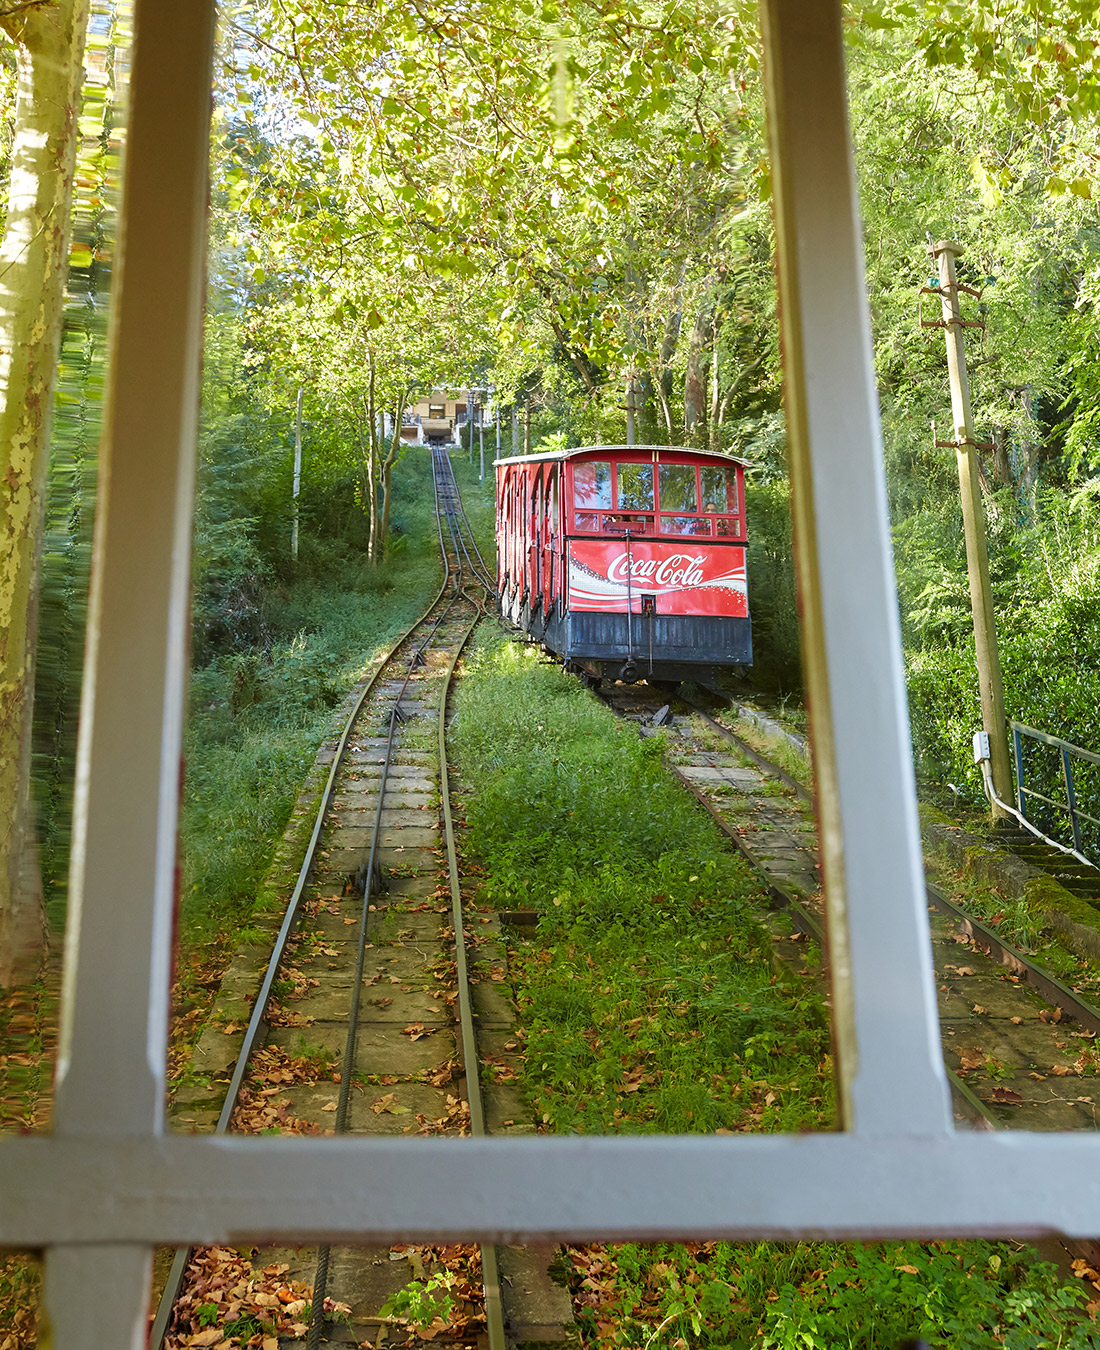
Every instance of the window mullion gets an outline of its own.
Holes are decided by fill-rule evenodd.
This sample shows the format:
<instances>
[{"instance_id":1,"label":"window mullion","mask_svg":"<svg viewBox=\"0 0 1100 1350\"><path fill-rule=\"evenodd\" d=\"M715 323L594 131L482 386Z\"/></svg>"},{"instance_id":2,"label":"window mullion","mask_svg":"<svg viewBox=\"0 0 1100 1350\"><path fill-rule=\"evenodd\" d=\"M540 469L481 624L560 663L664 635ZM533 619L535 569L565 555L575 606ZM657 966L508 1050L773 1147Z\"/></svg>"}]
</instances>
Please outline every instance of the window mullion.
<instances>
[{"instance_id":1,"label":"window mullion","mask_svg":"<svg viewBox=\"0 0 1100 1350\"><path fill-rule=\"evenodd\" d=\"M846 1128L877 1134L941 1133L951 1128L933 981L875 382L862 253L862 238L847 118L840 0L809 4L761 0L776 220L792 505L829 933L842 1118Z\"/></svg>"},{"instance_id":2,"label":"window mullion","mask_svg":"<svg viewBox=\"0 0 1100 1350\"><path fill-rule=\"evenodd\" d=\"M65 975L52 1148L75 1136L103 1142L151 1140L163 1130L164 1075L176 875L178 803L188 655L192 505L199 401L214 17L213 0L193 0L184 14L155 0L137 0L116 276L107 367L109 383L100 460L78 759ZM143 1344L151 1251L138 1247L60 1245L47 1251L45 1291L57 1346L120 1347Z\"/></svg>"}]
</instances>

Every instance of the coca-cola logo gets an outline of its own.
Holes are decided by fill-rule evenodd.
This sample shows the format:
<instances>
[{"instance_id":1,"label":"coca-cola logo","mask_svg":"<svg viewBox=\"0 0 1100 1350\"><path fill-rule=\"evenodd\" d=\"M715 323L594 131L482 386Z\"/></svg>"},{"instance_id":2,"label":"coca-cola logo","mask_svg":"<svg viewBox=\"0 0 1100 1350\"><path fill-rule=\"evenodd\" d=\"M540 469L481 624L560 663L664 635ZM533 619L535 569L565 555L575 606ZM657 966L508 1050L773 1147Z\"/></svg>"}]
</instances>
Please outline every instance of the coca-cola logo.
<instances>
[{"instance_id":1,"label":"coca-cola logo","mask_svg":"<svg viewBox=\"0 0 1100 1350\"><path fill-rule=\"evenodd\" d=\"M659 586L697 586L702 584L705 555L674 554L662 559L650 558L632 558L629 553L622 553L614 558L608 566L606 575L611 582Z\"/></svg>"}]
</instances>

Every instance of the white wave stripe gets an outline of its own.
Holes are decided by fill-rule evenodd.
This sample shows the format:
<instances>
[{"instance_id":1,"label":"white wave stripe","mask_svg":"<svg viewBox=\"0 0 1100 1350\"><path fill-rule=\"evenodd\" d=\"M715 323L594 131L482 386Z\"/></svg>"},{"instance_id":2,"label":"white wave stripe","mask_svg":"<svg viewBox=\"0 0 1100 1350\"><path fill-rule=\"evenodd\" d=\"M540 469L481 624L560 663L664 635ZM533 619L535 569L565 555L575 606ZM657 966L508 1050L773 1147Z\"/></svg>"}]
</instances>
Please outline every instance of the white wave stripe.
<instances>
[{"instance_id":1,"label":"white wave stripe","mask_svg":"<svg viewBox=\"0 0 1100 1350\"><path fill-rule=\"evenodd\" d=\"M572 565L569 574L570 598L595 603L621 602L627 595L626 583L615 582L595 574L585 568ZM692 585L675 584L669 585L656 585L641 579L632 580L630 591L640 594L668 594L687 591L710 589L725 589L741 595L747 595L747 581L742 571L731 571Z\"/></svg>"}]
</instances>

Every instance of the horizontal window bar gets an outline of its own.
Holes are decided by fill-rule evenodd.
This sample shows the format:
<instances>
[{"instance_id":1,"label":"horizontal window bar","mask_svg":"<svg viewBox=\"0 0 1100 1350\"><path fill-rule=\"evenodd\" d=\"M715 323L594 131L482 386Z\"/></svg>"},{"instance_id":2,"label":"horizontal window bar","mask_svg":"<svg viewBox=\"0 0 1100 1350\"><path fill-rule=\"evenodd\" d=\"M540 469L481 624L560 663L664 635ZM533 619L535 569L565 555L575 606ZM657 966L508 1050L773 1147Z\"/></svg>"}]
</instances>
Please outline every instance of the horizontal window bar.
<instances>
[{"instance_id":1,"label":"horizontal window bar","mask_svg":"<svg viewBox=\"0 0 1100 1350\"><path fill-rule=\"evenodd\" d=\"M827 1238L974 1236L1100 1235L1100 1134L981 1133L916 1136L827 1134L792 1136L388 1140L379 1138L301 1139L218 1137L70 1140L31 1138L7 1140L0 1148L5 1187L0 1244L29 1247L60 1243L168 1243L328 1241L346 1243L470 1239L506 1242L538 1239Z\"/></svg>"},{"instance_id":2,"label":"horizontal window bar","mask_svg":"<svg viewBox=\"0 0 1100 1350\"><path fill-rule=\"evenodd\" d=\"M1037 730L1026 725L1010 720L1009 725L1012 730L1054 747L1068 750L1076 756L1092 763L1100 765L1100 754L1095 753L1055 736Z\"/></svg>"},{"instance_id":3,"label":"horizontal window bar","mask_svg":"<svg viewBox=\"0 0 1100 1350\"><path fill-rule=\"evenodd\" d=\"M1067 802L1053 799L1033 789L1021 786L1019 790L1024 795L1035 799L1053 807L1062 813L1068 815L1073 814ZM1100 819L1095 818L1076 807L1075 813L1078 818L1100 826Z\"/></svg>"}]
</instances>

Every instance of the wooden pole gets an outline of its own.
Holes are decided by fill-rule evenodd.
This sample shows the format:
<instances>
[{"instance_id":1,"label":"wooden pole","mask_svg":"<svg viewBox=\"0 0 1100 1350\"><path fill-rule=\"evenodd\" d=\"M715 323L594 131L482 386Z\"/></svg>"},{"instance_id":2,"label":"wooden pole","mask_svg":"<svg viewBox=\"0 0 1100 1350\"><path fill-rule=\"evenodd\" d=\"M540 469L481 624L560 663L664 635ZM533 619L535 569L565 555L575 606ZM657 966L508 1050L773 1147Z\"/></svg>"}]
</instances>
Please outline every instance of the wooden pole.
<instances>
[{"instance_id":1,"label":"wooden pole","mask_svg":"<svg viewBox=\"0 0 1100 1350\"><path fill-rule=\"evenodd\" d=\"M963 517L983 729L989 736L992 785L997 796L1006 803L1012 802L1013 788L1007 741L1004 698L988 562L984 508L982 503L955 260L964 251L960 244L947 240L935 243L931 248L938 265L952 404L952 408ZM992 802L993 819L1006 818L1006 812Z\"/></svg>"},{"instance_id":2,"label":"wooden pole","mask_svg":"<svg viewBox=\"0 0 1100 1350\"><path fill-rule=\"evenodd\" d=\"M626 421L627 427L626 440L627 446L634 446L636 442L635 401L635 375L632 367L628 372L626 382Z\"/></svg>"},{"instance_id":3,"label":"wooden pole","mask_svg":"<svg viewBox=\"0 0 1100 1350\"><path fill-rule=\"evenodd\" d=\"M292 497L291 554L293 561L298 560L299 544L299 504L302 452L302 422L303 386L299 385L297 392L295 420L295 446Z\"/></svg>"}]
</instances>

